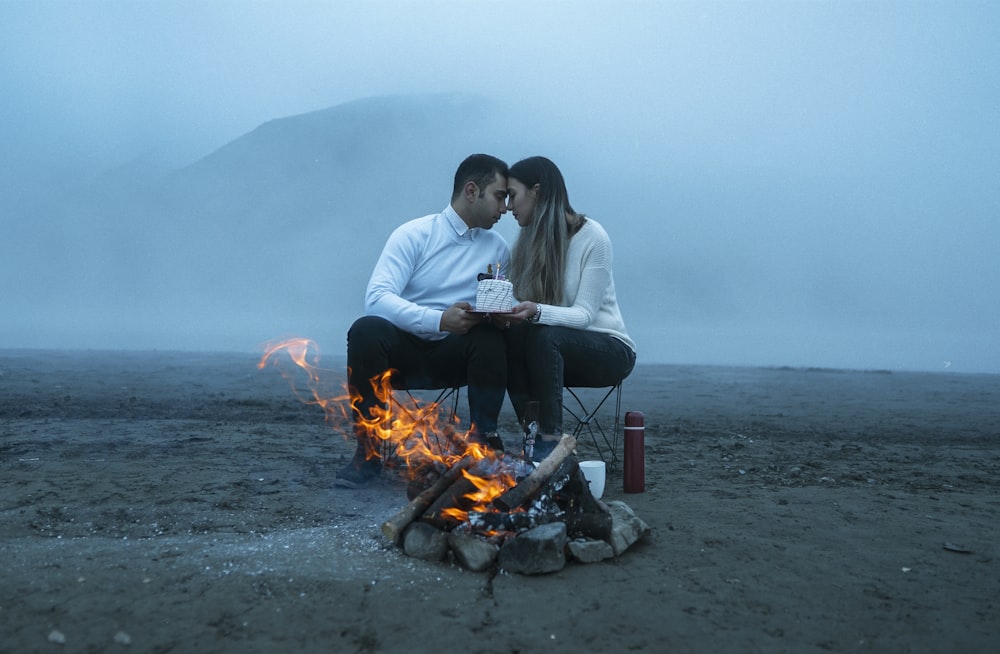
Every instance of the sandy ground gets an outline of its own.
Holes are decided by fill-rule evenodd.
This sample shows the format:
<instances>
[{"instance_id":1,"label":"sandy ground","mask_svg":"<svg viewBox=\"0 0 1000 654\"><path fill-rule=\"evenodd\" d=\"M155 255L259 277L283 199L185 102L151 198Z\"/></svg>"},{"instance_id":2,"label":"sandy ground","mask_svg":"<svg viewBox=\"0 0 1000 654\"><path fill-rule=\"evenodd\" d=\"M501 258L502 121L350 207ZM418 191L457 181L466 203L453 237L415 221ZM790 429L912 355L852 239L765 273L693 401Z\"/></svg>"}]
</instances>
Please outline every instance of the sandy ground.
<instances>
[{"instance_id":1,"label":"sandy ground","mask_svg":"<svg viewBox=\"0 0 1000 654\"><path fill-rule=\"evenodd\" d=\"M624 495L620 469L611 473L605 498L625 500L653 529L652 537L614 560L531 577L496 571L475 574L448 562L430 563L408 558L382 536L379 525L406 503L405 488L393 478L360 492L333 488L332 475L352 450L316 407L301 404L275 369L258 370L253 354L0 351L0 652L97 651L538 652L997 652L1000 644L1000 376L640 365L625 386L623 409L644 411L646 419L646 492ZM341 375L337 361L328 361L334 377ZM507 408L502 423L515 429Z\"/></svg>"}]
</instances>

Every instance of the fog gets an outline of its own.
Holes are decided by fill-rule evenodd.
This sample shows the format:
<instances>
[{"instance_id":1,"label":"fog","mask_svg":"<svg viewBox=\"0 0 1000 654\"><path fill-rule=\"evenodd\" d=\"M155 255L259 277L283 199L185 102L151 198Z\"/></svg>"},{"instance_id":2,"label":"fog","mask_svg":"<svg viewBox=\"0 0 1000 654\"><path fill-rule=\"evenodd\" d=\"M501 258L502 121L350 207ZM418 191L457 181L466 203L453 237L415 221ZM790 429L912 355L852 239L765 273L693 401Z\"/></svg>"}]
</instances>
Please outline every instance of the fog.
<instances>
[{"instance_id":1,"label":"fog","mask_svg":"<svg viewBox=\"0 0 1000 654\"><path fill-rule=\"evenodd\" d=\"M314 338L327 354L342 355L346 329L362 308L363 288L384 239L398 223L445 207L455 166L469 152L488 151L509 161L544 153L563 169L574 206L600 221L613 237L618 298L642 362L1000 373L1000 45L1000 6L992 2L723 3L607 2L154 2L0 2L0 347L256 351L270 339L293 335ZM506 216L497 227L512 244L517 226Z\"/></svg>"}]
</instances>

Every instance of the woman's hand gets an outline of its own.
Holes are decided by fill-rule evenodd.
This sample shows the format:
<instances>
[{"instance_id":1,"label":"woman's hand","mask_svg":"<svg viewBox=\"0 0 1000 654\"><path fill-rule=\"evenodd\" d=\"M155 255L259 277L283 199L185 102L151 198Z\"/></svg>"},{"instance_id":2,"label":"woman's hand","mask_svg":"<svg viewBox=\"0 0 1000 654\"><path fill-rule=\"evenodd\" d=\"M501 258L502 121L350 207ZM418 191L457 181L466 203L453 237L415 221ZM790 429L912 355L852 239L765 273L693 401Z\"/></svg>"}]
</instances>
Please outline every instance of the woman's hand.
<instances>
[{"instance_id":1,"label":"woman's hand","mask_svg":"<svg viewBox=\"0 0 1000 654\"><path fill-rule=\"evenodd\" d=\"M504 331L515 325L531 319L536 315L538 305L535 302L525 301L514 306L511 313L497 314L488 314L489 321L497 328Z\"/></svg>"},{"instance_id":2,"label":"woman's hand","mask_svg":"<svg viewBox=\"0 0 1000 654\"><path fill-rule=\"evenodd\" d=\"M515 305L512 309L513 313L508 316L512 324L515 324L532 319L536 313L538 305L534 302L526 301Z\"/></svg>"}]
</instances>

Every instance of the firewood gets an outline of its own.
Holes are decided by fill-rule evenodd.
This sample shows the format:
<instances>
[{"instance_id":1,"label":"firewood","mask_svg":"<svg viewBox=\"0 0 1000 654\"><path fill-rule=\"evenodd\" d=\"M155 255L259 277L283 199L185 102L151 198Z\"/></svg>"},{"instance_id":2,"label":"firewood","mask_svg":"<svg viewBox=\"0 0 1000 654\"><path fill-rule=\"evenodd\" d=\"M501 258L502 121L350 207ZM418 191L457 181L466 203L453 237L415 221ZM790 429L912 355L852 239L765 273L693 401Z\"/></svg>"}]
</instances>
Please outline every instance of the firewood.
<instances>
[{"instance_id":1,"label":"firewood","mask_svg":"<svg viewBox=\"0 0 1000 654\"><path fill-rule=\"evenodd\" d=\"M476 492L476 486L464 476L457 479L443 492L439 496L421 516L419 520L430 524L442 530L449 530L457 524L458 519L442 515L446 509L456 509L466 512L474 503L465 496Z\"/></svg>"},{"instance_id":2,"label":"firewood","mask_svg":"<svg viewBox=\"0 0 1000 654\"><path fill-rule=\"evenodd\" d=\"M570 537L584 537L600 540L609 540L612 526L612 518L606 505L593 497L586 479L574 457L568 457L558 468L543 487L532 505L533 512L540 510L559 516L559 520L565 522Z\"/></svg>"},{"instance_id":3,"label":"firewood","mask_svg":"<svg viewBox=\"0 0 1000 654\"><path fill-rule=\"evenodd\" d=\"M518 512L469 512L468 517L469 525L474 533L505 532L519 532L552 522L560 520L560 516L553 512L538 513L534 512L516 511Z\"/></svg>"},{"instance_id":4,"label":"firewood","mask_svg":"<svg viewBox=\"0 0 1000 654\"><path fill-rule=\"evenodd\" d=\"M496 464L493 459L482 459L468 469L466 474L461 475L445 490L438 497L422 515L419 519L443 530L452 530L461 520L444 515L445 509L456 509L460 511L466 511L474 507L475 501L466 496L477 494L477 487L467 476L482 478L489 477Z\"/></svg>"},{"instance_id":5,"label":"firewood","mask_svg":"<svg viewBox=\"0 0 1000 654\"><path fill-rule=\"evenodd\" d=\"M556 471L565 459L571 455L576 445L576 439L571 435L565 433L554 449L538 466L534 471L518 484L494 500L493 505L503 511L510 511L521 506L535 495Z\"/></svg>"},{"instance_id":6,"label":"firewood","mask_svg":"<svg viewBox=\"0 0 1000 654\"><path fill-rule=\"evenodd\" d=\"M449 469L431 486L422 492L397 513L382 525L383 534L398 545L403 531L411 523L422 515L440 495L448 489L460 476L462 471L470 467L476 463L475 458L466 456Z\"/></svg>"},{"instance_id":7,"label":"firewood","mask_svg":"<svg viewBox=\"0 0 1000 654\"><path fill-rule=\"evenodd\" d=\"M608 512L597 513L576 512L566 517L567 532L573 537L580 536L596 540L610 541L613 527L613 516Z\"/></svg>"},{"instance_id":8,"label":"firewood","mask_svg":"<svg viewBox=\"0 0 1000 654\"><path fill-rule=\"evenodd\" d=\"M568 512L610 514L607 506L593 496L590 490L588 481L583 474L578 461L567 458L543 488L543 494L551 497L554 503L561 509Z\"/></svg>"}]
</instances>

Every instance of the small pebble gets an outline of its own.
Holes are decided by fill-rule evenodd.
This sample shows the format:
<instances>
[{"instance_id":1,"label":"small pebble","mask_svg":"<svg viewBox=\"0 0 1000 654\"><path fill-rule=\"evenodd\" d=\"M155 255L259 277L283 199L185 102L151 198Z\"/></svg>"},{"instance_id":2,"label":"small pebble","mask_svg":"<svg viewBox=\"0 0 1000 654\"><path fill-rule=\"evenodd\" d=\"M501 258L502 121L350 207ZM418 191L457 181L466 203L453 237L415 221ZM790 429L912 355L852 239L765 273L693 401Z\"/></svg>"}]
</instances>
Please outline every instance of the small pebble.
<instances>
[{"instance_id":1,"label":"small pebble","mask_svg":"<svg viewBox=\"0 0 1000 654\"><path fill-rule=\"evenodd\" d=\"M49 642L62 645L66 643L66 637L61 631L53 629L48 635L48 640Z\"/></svg>"}]
</instances>

